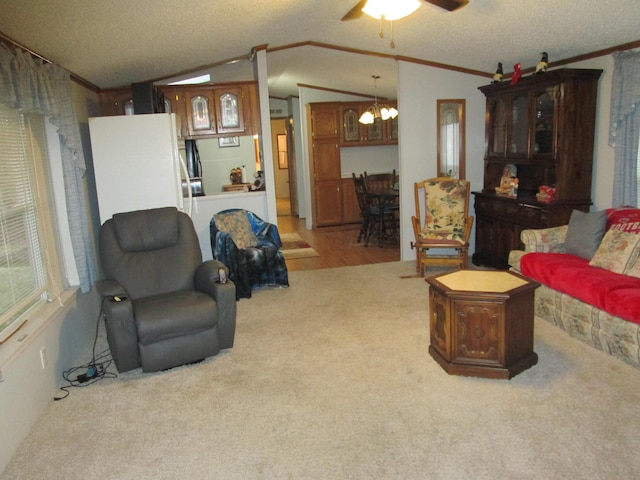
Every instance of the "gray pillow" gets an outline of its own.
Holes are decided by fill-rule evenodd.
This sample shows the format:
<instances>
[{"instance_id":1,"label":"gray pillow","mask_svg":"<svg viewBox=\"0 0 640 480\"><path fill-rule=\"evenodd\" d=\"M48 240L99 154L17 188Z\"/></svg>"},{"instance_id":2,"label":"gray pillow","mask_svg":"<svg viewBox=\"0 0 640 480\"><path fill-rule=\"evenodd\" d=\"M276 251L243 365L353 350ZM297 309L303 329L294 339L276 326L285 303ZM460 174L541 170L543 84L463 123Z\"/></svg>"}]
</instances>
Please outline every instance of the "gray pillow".
<instances>
[{"instance_id":1,"label":"gray pillow","mask_svg":"<svg viewBox=\"0 0 640 480\"><path fill-rule=\"evenodd\" d=\"M599 246L605 232L607 217L606 210L595 212L587 213L577 210L573 210L568 224L568 228L565 243L566 252L586 259L591 260Z\"/></svg>"}]
</instances>

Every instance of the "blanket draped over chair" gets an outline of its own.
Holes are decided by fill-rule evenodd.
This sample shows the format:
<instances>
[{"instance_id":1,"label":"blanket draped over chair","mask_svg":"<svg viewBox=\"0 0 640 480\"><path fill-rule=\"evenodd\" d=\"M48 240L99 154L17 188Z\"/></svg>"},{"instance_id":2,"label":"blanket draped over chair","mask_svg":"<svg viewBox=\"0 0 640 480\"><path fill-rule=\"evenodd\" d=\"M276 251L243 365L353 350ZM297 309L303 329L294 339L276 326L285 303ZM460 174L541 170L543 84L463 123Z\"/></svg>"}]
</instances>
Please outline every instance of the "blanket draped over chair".
<instances>
[{"instance_id":1,"label":"blanket draped over chair","mask_svg":"<svg viewBox=\"0 0 640 480\"><path fill-rule=\"evenodd\" d=\"M213 258L223 263L229 270L229 278L236 284L236 298L251 298L252 290L267 286L289 286L288 273L284 257L281 250L282 245L279 233L276 225L266 222L252 212L241 209L228 209L215 214L210 222L210 237Z\"/></svg>"}]
</instances>

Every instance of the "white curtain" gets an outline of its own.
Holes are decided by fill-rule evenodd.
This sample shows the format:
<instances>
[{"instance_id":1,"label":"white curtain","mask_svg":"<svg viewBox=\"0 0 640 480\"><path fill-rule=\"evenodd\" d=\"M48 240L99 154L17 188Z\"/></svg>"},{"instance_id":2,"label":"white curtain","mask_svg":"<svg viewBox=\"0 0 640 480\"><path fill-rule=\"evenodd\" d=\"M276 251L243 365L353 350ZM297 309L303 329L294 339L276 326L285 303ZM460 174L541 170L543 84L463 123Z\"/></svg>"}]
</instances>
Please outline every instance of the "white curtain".
<instances>
[{"instance_id":1,"label":"white curtain","mask_svg":"<svg viewBox=\"0 0 640 480\"><path fill-rule=\"evenodd\" d=\"M10 107L26 111L39 113L49 118L58 130L62 158L66 201L72 243L82 292L88 292L96 279L96 271L87 218L87 208L83 191L82 179L86 169L78 122L72 104L69 72L55 65L43 61L19 49L13 49L6 45L0 43L0 102Z\"/></svg>"},{"instance_id":2,"label":"white curtain","mask_svg":"<svg viewBox=\"0 0 640 480\"><path fill-rule=\"evenodd\" d=\"M615 150L614 175L613 206L636 206L638 195L638 146L640 139L640 52L614 52L614 67L612 89L609 139L609 143Z\"/></svg>"}]
</instances>

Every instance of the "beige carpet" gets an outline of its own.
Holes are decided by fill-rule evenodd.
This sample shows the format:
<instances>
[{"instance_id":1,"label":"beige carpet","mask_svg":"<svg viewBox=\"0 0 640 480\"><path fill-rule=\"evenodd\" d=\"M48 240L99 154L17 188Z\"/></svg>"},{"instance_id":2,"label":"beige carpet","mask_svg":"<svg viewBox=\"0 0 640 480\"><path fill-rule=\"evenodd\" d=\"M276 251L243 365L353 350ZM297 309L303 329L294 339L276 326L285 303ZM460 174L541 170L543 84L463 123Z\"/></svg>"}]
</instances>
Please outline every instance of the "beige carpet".
<instances>
[{"instance_id":1,"label":"beige carpet","mask_svg":"<svg viewBox=\"0 0 640 480\"><path fill-rule=\"evenodd\" d=\"M285 234L280 234L282 245L281 249L285 259L296 259L320 256L318 252L314 249L297 233L283 233Z\"/></svg>"},{"instance_id":2,"label":"beige carpet","mask_svg":"<svg viewBox=\"0 0 640 480\"><path fill-rule=\"evenodd\" d=\"M290 273L290 289L263 289L239 303L235 348L202 363L161 373L142 375L138 370L82 389L73 389L68 399L50 404L4 473L2 479L472 479L605 479L640 478L640 371L583 344L542 320L536 322L535 348L540 363L509 381L449 376L428 356L427 285L421 278L398 278L413 273L414 261Z\"/></svg>"}]
</instances>

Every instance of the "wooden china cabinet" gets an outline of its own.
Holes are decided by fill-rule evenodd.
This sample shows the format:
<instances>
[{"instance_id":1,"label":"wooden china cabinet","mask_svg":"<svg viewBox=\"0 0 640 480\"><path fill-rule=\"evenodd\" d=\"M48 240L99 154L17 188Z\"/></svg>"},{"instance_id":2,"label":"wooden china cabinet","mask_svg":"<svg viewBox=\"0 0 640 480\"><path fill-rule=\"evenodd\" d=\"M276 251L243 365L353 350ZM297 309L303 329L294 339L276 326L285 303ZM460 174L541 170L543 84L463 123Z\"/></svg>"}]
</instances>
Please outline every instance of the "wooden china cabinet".
<instances>
[{"instance_id":1,"label":"wooden china cabinet","mask_svg":"<svg viewBox=\"0 0 640 480\"><path fill-rule=\"evenodd\" d=\"M560 69L523 78L514 86L507 82L487 85L479 88L486 97L486 136L483 191L475 192L476 244L472 263L502 269L508 268L508 257L510 250L522 248L519 235L523 229L544 228L566 224L573 209L588 211L591 204L591 189L595 123L598 80L603 70L581 69ZM519 184L517 197L497 195L495 189L499 184L506 163L516 165ZM536 194L542 185L556 188L555 201L548 203L537 201Z\"/></svg>"}]
</instances>

